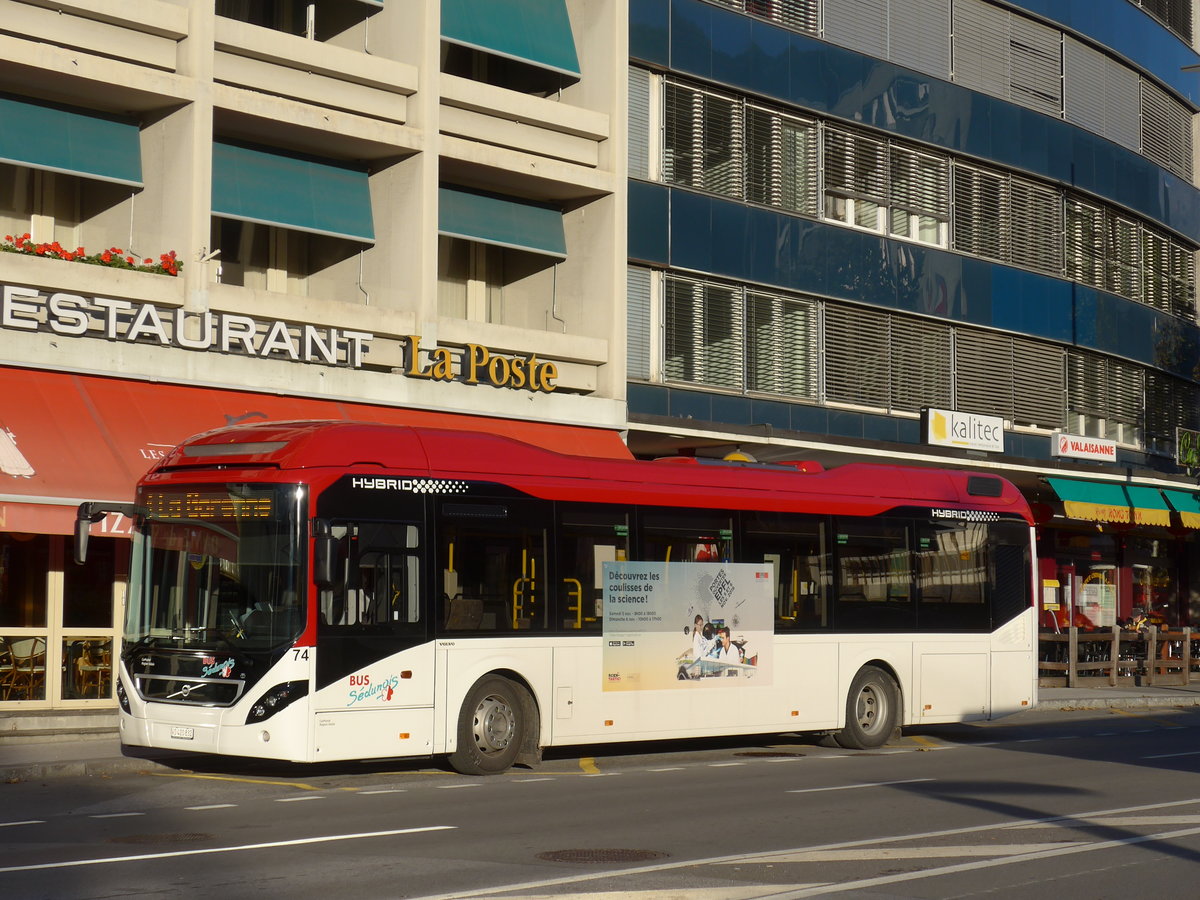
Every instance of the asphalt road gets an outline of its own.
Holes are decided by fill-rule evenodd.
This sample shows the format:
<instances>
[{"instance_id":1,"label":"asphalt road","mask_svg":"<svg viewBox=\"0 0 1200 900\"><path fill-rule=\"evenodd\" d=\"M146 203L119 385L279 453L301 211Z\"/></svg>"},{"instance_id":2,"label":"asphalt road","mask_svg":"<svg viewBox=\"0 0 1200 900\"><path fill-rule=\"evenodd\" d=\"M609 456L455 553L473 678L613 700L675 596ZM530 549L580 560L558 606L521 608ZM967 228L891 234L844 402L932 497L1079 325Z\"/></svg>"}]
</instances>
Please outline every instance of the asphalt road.
<instances>
[{"instance_id":1,"label":"asphalt road","mask_svg":"<svg viewBox=\"0 0 1200 900\"><path fill-rule=\"evenodd\" d=\"M1026 897L1031 898L1192 898L1200 894L1200 708L1180 709L1031 712L996 724L923 728L876 752L850 752L800 738L583 748L553 753L539 769L471 779L430 764L350 765L310 768L198 759L187 769L155 769L144 774L0 785L0 897L16 900L119 897L294 898L474 898L597 897L642 900L730 900L828 896L870 898Z\"/></svg>"}]
</instances>

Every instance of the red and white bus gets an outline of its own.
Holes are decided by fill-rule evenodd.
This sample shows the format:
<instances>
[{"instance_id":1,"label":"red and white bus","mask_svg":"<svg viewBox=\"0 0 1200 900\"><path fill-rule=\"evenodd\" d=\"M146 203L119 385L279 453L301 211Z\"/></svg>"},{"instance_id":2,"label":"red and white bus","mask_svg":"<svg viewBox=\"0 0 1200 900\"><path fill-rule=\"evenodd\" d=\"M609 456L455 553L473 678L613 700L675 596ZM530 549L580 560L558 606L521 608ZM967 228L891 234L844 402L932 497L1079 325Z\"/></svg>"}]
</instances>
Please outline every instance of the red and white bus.
<instances>
[{"instance_id":1,"label":"red and white bus","mask_svg":"<svg viewBox=\"0 0 1200 900\"><path fill-rule=\"evenodd\" d=\"M1028 708L1036 701L1032 518L1018 489L999 477L928 468L853 464L825 470L817 463L753 464L683 458L643 461L572 457L490 434L347 422L296 422L235 426L195 436L172 451L140 481L134 503L120 506L136 523L117 690L122 741L134 745L305 762L444 755L463 773L484 774L538 761L544 746L743 734L826 732L847 748L880 747L903 725L982 720ZM84 503L79 512L77 557L86 554L87 528L115 506Z\"/></svg>"}]
</instances>

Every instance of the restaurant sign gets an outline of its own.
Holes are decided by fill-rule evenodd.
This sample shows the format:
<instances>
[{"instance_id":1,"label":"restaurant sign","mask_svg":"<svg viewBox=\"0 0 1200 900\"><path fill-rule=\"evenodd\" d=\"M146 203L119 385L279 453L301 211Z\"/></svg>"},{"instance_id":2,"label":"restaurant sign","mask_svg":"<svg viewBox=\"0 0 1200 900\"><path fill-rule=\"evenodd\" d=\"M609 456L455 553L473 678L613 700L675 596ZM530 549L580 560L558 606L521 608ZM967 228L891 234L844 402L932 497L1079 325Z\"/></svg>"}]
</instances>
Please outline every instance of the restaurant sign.
<instances>
[{"instance_id":1,"label":"restaurant sign","mask_svg":"<svg viewBox=\"0 0 1200 900\"><path fill-rule=\"evenodd\" d=\"M451 347L422 348L420 335L407 335L395 340L363 331L261 318L225 312L189 312L184 309L96 296L90 297L60 292L44 294L33 288L3 284L0 294L0 329L29 332L46 332L63 337L89 337L121 342L358 369L363 367L372 347L388 341L399 344L405 363L399 371L406 377L549 393L557 389L558 365L530 355L500 353L481 344Z\"/></svg>"},{"instance_id":2,"label":"restaurant sign","mask_svg":"<svg viewBox=\"0 0 1200 900\"><path fill-rule=\"evenodd\" d=\"M1059 457L1064 457L1109 462L1116 462L1117 456L1117 446L1115 441L1101 439L1061 433L1056 433L1053 438L1052 455Z\"/></svg>"},{"instance_id":3,"label":"restaurant sign","mask_svg":"<svg viewBox=\"0 0 1200 900\"><path fill-rule=\"evenodd\" d=\"M1200 431L1176 427L1176 461L1179 466L1190 471L1200 469Z\"/></svg>"}]
</instances>

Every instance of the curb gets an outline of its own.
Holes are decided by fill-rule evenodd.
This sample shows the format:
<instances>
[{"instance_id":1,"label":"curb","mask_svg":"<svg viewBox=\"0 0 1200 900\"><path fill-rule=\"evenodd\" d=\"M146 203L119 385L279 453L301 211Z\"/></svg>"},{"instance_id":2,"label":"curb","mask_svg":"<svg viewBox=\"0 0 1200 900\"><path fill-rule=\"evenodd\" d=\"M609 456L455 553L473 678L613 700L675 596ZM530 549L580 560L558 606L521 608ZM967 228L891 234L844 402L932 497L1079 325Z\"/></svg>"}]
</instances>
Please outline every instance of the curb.
<instances>
[{"instance_id":1,"label":"curb","mask_svg":"<svg viewBox=\"0 0 1200 900\"><path fill-rule=\"evenodd\" d=\"M1165 696L1121 698L1063 698L1059 700L1041 700L1033 709L1040 710L1069 711L1074 710L1129 708L1153 708L1192 707L1200 705L1200 697L1184 695L1179 697Z\"/></svg>"}]
</instances>

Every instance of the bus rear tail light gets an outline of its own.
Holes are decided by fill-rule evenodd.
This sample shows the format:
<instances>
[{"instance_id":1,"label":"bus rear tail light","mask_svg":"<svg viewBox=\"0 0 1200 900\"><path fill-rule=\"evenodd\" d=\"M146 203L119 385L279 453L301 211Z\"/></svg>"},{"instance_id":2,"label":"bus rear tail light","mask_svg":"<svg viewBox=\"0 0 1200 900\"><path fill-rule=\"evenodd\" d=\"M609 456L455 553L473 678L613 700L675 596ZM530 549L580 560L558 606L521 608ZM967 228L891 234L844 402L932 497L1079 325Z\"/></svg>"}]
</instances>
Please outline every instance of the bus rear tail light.
<instances>
[{"instance_id":1,"label":"bus rear tail light","mask_svg":"<svg viewBox=\"0 0 1200 900\"><path fill-rule=\"evenodd\" d=\"M251 708L246 718L247 725L265 721L292 703L308 694L309 684L307 680L286 682L273 687L252 704Z\"/></svg>"}]
</instances>

